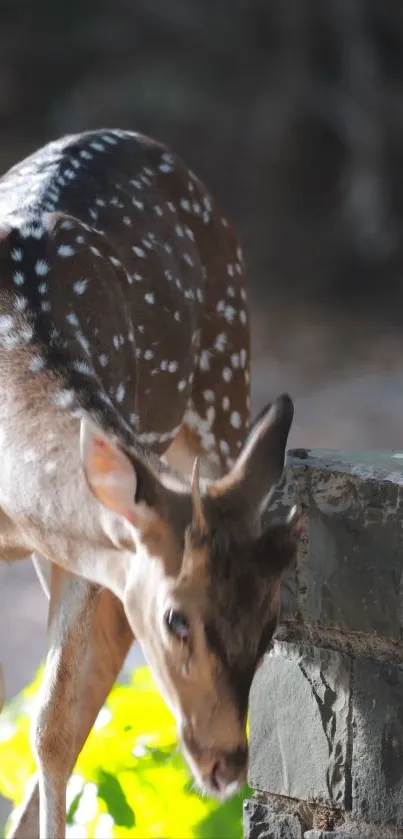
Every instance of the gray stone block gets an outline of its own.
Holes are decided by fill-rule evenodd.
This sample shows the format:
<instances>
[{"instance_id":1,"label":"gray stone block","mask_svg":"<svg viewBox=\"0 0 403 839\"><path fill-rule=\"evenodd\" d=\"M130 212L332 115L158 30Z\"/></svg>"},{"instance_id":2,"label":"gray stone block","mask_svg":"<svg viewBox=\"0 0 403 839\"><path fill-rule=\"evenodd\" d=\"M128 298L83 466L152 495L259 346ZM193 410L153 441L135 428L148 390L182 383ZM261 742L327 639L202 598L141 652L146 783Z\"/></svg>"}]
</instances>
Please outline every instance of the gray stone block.
<instances>
[{"instance_id":1,"label":"gray stone block","mask_svg":"<svg viewBox=\"0 0 403 839\"><path fill-rule=\"evenodd\" d=\"M312 829L304 833L304 839L355 839L353 834L342 831L330 831ZM365 839L370 839L369 835Z\"/></svg>"},{"instance_id":2,"label":"gray stone block","mask_svg":"<svg viewBox=\"0 0 403 839\"><path fill-rule=\"evenodd\" d=\"M307 648L277 642L273 650L265 659L253 682L250 700L250 765L249 782L254 789L304 800L319 800L344 806L346 802L346 783L347 739L350 687L350 658L342 654L314 647Z\"/></svg>"},{"instance_id":3,"label":"gray stone block","mask_svg":"<svg viewBox=\"0 0 403 839\"><path fill-rule=\"evenodd\" d=\"M298 590L294 616L308 623L347 630L373 633L396 640L403 640L403 551L401 547L403 514L403 456L397 452L344 453L324 450L300 451L289 452L288 461L286 493L300 502L307 512L307 538L298 560ZM290 603L287 603L283 617L289 617Z\"/></svg>"},{"instance_id":4,"label":"gray stone block","mask_svg":"<svg viewBox=\"0 0 403 839\"><path fill-rule=\"evenodd\" d=\"M338 829L334 831L321 830L315 829L304 832L304 839L402 839L402 834L384 827L365 824L364 823L358 824L358 823L343 829Z\"/></svg>"},{"instance_id":5,"label":"gray stone block","mask_svg":"<svg viewBox=\"0 0 403 839\"><path fill-rule=\"evenodd\" d=\"M353 716L353 744L352 767L353 793L353 812L356 817L361 817L370 822L394 825L399 828L403 828L403 666L396 666L357 660L354 665Z\"/></svg>"},{"instance_id":6,"label":"gray stone block","mask_svg":"<svg viewBox=\"0 0 403 839\"><path fill-rule=\"evenodd\" d=\"M277 813L271 807L253 799L250 799L244 803L244 835L245 839L303 839L303 829L297 816L291 814Z\"/></svg>"}]
</instances>

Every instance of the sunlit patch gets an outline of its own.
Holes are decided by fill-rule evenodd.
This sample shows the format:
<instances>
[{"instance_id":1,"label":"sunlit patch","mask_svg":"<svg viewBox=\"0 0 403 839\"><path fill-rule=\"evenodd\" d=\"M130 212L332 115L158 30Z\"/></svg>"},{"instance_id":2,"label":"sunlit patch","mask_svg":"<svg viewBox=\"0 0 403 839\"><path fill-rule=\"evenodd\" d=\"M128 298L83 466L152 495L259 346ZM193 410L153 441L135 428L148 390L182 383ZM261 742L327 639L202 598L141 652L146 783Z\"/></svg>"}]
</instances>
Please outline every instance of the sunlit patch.
<instances>
[{"instance_id":1,"label":"sunlit patch","mask_svg":"<svg viewBox=\"0 0 403 839\"><path fill-rule=\"evenodd\" d=\"M113 835L114 821L111 815L106 813L102 813L99 817L95 830L94 835L94 839L112 839Z\"/></svg>"},{"instance_id":2,"label":"sunlit patch","mask_svg":"<svg viewBox=\"0 0 403 839\"><path fill-rule=\"evenodd\" d=\"M66 797L66 803L67 811L69 810L74 800L82 793L85 783L85 782L81 775L74 773L70 778L67 786Z\"/></svg>"},{"instance_id":3,"label":"sunlit patch","mask_svg":"<svg viewBox=\"0 0 403 839\"><path fill-rule=\"evenodd\" d=\"M75 824L84 825L91 821L96 817L98 810L97 787L95 783L91 782L85 784L78 805L74 818Z\"/></svg>"},{"instance_id":4,"label":"sunlit patch","mask_svg":"<svg viewBox=\"0 0 403 839\"><path fill-rule=\"evenodd\" d=\"M99 730L105 727L112 719L112 715L108 708L103 707L98 714L94 724L94 730Z\"/></svg>"}]
</instances>

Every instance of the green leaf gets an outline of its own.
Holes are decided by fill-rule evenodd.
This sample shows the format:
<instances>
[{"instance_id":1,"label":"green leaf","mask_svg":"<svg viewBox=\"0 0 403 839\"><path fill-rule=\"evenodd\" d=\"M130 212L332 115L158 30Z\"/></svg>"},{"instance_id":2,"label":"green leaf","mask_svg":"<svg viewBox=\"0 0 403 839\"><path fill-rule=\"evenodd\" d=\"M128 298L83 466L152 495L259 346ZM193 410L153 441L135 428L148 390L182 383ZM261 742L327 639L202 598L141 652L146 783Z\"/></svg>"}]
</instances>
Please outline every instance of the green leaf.
<instances>
[{"instance_id":1,"label":"green leaf","mask_svg":"<svg viewBox=\"0 0 403 839\"><path fill-rule=\"evenodd\" d=\"M98 770L98 781L97 785L99 798L104 801L108 812L111 816L116 824L123 827L133 827L135 824L135 814L131 806L129 805L119 780L104 769Z\"/></svg>"},{"instance_id":2,"label":"green leaf","mask_svg":"<svg viewBox=\"0 0 403 839\"><path fill-rule=\"evenodd\" d=\"M74 824L74 820L83 794L83 790L76 794L71 803L67 811L66 816L66 821L68 825Z\"/></svg>"}]
</instances>

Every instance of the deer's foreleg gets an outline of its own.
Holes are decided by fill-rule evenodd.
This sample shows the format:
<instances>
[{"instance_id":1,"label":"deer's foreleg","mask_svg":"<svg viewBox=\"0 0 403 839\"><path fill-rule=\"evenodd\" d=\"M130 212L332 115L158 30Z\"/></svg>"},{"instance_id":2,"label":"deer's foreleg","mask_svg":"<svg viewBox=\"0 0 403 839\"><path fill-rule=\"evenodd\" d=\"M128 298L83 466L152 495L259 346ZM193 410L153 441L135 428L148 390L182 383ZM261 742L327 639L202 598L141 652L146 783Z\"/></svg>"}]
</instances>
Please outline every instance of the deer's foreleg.
<instances>
[{"instance_id":1,"label":"deer's foreleg","mask_svg":"<svg viewBox=\"0 0 403 839\"><path fill-rule=\"evenodd\" d=\"M49 631L49 648L36 718L33 725L33 741L38 767L38 775L31 786L10 838L17 839L65 839L66 786L70 774L95 720L120 670L133 639L121 604L112 594L55 567L52 574Z\"/></svg>"}]
</instances>

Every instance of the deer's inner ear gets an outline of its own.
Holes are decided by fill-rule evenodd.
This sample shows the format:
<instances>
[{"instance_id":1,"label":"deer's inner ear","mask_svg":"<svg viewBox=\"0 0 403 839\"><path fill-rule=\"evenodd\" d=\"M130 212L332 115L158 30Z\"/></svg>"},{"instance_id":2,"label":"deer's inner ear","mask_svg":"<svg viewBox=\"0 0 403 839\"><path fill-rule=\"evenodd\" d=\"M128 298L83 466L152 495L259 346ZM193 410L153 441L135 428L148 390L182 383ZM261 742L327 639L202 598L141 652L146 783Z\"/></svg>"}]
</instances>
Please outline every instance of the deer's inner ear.
<instances>
[{"instance_id":1,"label":"deer's inner ear","mask_svg":"<svg viewBox=\"0 0 403 839\"><path fill-rule=\"evenodd\" d=\"M81 422L80 445L81 459L87 483L91 491L100 503L108 509L136 524L135 507L136 509L135 499L137 487L137 476L132 463L123 451L86 418Z\"/></svg>"},{"instance_id":2,"label":"deer's inner ear","mask_svg":"<svg viewBox=\"0 0 403 839\"><path fill-rule=\"evenodd\" d=\"M175 520L185 521L186 505L186 497L184 486L177 481L174 489L165 486L149 464L136 455L129 456L112 440L87 417L81 421L80 440L80 451L81 461L87 483L91 492L106 509L127 520L139 530L149 531L150 526L175 515ZM182 489L181 493L176 489L177 485Z\"/></svg>"}]
</instances>

